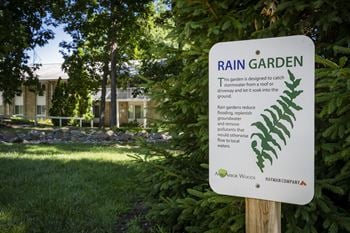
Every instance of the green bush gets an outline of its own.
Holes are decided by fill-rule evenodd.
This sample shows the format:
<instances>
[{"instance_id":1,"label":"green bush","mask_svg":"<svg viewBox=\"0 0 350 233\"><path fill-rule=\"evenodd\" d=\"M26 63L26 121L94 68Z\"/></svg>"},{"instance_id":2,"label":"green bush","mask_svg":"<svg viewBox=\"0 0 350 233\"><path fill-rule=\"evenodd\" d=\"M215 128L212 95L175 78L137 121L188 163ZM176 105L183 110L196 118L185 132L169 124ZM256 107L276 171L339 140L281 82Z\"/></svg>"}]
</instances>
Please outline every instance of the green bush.
<instances>
[{"instance_id":1,"label":"green bush","mask_svg":"<svg viewBox=\"0 0 350 233\"><path fill-rule=\"evenodd\" d=\"M147 163L153 168L146 176L145 180L153 190L149 194L158 204L152 204L151 217L167 226L171 232L244 232L243 199L215 195L208 186L208 171L201 164L208 164L208 51L215 42L300 34L307 35L314 40L318 54L316 80L316 181L315 196L312 202L305 206L282 204L282 232L350 232L350 169L350 65L348 61L350 38L350 2L335 0L331 2L327 1L286 0L282 1L193 1L179 0L173 2L172 14L175 26L171 34L176 40L178 47L164 51L169 67L158 74L153 74L156 81L150 83L152 97L159 105L158 109L163 117L165 123L173 137L173 145L184 152L181 156L171 156L164 152L164 159ZM171 64L182 64L174 71Z\"/></svg>"},{"instance_id":2,"label":"green bush","mask_svg":"<svg viewBox=\"0 0 350 233\"><path fill-rule=\"evenodd\" d=\"M61 117L68 117L73 116L73 112L75 107L76 101L75 96L71 95L66 82L63 82L61 78L59 78L52 97L52 106L49 110L49 112L50 116ZM60 125L59 124L59 119L52 119L52 123L56 126ZM68 124L70 120L62 120L62 125L64 126Z\"/></svg>"}]
</instances>

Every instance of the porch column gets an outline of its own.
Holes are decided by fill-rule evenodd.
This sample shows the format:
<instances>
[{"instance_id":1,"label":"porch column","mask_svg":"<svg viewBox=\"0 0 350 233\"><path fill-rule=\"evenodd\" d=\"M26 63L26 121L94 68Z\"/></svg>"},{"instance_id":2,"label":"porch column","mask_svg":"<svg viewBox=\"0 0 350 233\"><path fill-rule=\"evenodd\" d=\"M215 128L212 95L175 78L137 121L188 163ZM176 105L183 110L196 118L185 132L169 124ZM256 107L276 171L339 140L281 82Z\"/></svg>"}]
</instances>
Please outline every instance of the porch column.
<instances>
[{"instance_id":1,"label":"porch column","mask_svg":"<svg viewBox=\"0 0 350 233\"><path fill-rule=\"evenodd\" d=\"M147 103L146 99L144 99L143 104L143 120L144 122L143 121L144 128L147 128Z\"/></svg>"}]
</instances>

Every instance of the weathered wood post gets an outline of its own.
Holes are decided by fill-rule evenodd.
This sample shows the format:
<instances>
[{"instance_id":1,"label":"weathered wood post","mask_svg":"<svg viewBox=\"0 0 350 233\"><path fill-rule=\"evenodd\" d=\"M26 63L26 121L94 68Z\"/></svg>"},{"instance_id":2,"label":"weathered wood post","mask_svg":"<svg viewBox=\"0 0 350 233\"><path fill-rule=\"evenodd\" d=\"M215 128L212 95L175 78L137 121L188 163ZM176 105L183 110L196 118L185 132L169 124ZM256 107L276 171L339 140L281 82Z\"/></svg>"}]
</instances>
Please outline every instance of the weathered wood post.
<instances>
[{"instance_id":1,"label":"weathered wood post","mask_svg":"<svg viewBox=\"0 0 350 233\"><path fill-rule=\"evenodd\" d=\"M261 200L257 199L247 198L245 199L246 233L281 233L281 203L279 202Z\"/></svg>"}]
</instances>

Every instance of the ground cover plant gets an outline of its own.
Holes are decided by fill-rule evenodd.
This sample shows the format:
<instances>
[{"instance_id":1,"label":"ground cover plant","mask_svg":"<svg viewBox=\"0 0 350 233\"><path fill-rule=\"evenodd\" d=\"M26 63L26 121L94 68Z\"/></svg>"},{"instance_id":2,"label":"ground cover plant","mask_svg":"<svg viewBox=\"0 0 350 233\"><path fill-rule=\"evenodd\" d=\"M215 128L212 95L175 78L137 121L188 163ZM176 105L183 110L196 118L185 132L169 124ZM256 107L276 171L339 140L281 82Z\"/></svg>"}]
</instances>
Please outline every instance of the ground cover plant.
<instances>
[{"instance_id":1,"label":"ground cover plant","mask_svg":"<svg viewBox=\"0 0 350 233\"><path fill-rule=\"evenodd\" d=\"M140 168L127 156L141 153L139 148L128 146L95 146L76 144L46 145L32 145L14 144L0 145L0 233L61 232L122 232L137 233L142 232L141 219L137 212L125 219L129 211L134 212L135 203L141 203L139 191L142 186L135 178Z\"/></svg>"}]
</instances>

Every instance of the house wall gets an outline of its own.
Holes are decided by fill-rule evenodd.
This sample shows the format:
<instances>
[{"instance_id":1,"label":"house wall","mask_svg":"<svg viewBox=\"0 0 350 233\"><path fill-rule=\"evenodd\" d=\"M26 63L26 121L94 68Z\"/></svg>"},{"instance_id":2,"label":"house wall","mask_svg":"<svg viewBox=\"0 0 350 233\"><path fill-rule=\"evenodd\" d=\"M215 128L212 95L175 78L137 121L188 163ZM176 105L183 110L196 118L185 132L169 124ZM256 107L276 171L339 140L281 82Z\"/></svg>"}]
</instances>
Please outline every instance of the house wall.
<instances>
[{"instance_id":1,"label":"house wall","mask_svg":"<svg viewBox=\"0 0 350 233\"><path fill-rule=\"evenodd\" d=\"M129 106L128 102L119 102L119 124L123 124L128 122L128 106Z\"/></svg>"},{"instance_id":2,"label":"house wall","mask_svg":"<svg viewBox=\"0 0 350 233\"><path fill-rule=\"evenodd\" d=\"M45 86L44 96L42 97L37 96L37 93L33 92L30 87L25 86L22 90L22 96L20 97L15 97L13 100L12 104L8 104L4 105L5 113L4 115L9 116L11 116L15 114L15 110L16 98L18 103L23 101L23 116L27 119L34 119L37 114L37 106L38 104L47 106L46 107L46 111L44 115L49 116L49 110L52 105L51 101L53 92L57 84L57 81L51 81L43 80L45 81L40 81L40 84Z\"/></svg>"},{"instance_id":3,"label":"house wall","mask_svg":"<svg viewBox=\"0 0 350 233\"><path fill-rule=\"evenodd\" d=\"M140 105L143 109L144 105L144 101L119 101L119 124L121 125L129 122L131 119L129 121L129 107L136 105ZM147 101L146 112L146 116L148 124L156 119L159 119L160 115L156 112L156 106L154 102L152 101ZM111 103L106 101L105 116L104 126L109 126L110 122L110 115Z\"/></svg>"},{"instance_id":4,"label":"house wall","mask_svg":"<svg viewBox=\"0 0 350 233\"><path fill-rule=\"evenodd\" d=\"M120 124L127 123L128 121L128 102L124 102L123 100L123 102L119 102L119 122ZM105 119L104 124L105 126L109 126L110 125L111 109L111 104L110 102L106 102L105 113Z\"/></svg>"},{"instance_id":5,"label":"house wall","mask_svg":"<svg viewBox=\"0 0 350 233\"><path fill-rule=\"evenodd\" d=\"M159 112L158 113L156 109L157 107L157 106L155 102L151 100L151 101L148 102L147 110L147 114L146 115L147 119L149 122L149 123L161 118Z\"/></svg>"}]
</instances>

